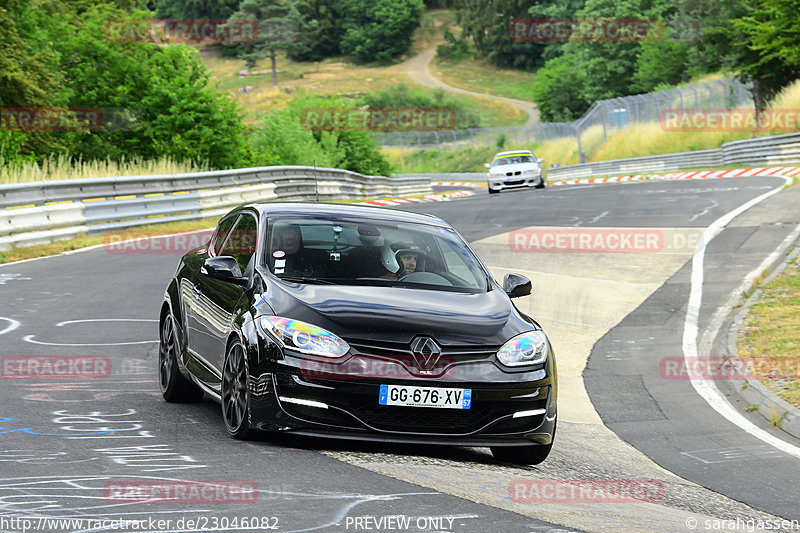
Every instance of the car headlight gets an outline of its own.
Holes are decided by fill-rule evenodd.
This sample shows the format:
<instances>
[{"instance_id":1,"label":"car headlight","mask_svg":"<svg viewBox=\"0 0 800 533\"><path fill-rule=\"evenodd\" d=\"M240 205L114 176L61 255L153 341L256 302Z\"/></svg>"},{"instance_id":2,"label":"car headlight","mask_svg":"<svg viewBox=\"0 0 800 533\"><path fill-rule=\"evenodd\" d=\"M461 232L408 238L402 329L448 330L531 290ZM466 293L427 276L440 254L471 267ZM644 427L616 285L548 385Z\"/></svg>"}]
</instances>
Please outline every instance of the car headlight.
<instances>
[{"instance_id":1,"label":"car headlight","mask_svg":"<svg viewBox=\"0 0 800 533\"><path fill-rule=\"evenodd\" d=\"M548 344L546 335L541 331L531 331L515 336L504 344L496 354L501 363L507 366L518 366L542 363L546 360L548 353Z\"/></svg>"},{"instance_id":2,"label":"car headlight","mask_svg":"<svg viewBox=\"0 0 800 533\"><path fill-rule=\"evenodd\" d=\"M349 345L335 334L311 324L287 318L276 316L261 317L261 326L270 333L285 347L306 354L328 357L341 357L349 351Z\"/></svg>"},{"instance_id":3,"label":"car headlight","mask_svg":"<svg viewBox=\"0 0 800 533\"><path fill-rule=\"evenodd\" d=\"M540 173L540 171L538 170L527 170L522 173L525 175L536 175Z\"/></svg>"}]
</instances>

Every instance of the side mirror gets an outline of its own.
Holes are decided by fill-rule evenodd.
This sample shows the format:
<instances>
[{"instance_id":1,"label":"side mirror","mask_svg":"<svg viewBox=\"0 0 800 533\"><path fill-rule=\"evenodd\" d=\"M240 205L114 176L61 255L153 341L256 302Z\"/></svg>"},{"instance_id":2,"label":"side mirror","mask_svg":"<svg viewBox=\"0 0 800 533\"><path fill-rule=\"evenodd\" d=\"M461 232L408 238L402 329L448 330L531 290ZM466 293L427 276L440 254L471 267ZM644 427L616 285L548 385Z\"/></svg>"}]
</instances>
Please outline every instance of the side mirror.
<instances>
[{"instance_id":1,"label":"side mirror","mask_svg":"<svg viewBox=\"0 0 800 533\"><path fill-rule=\"evenodd\" d=\"M539 165L542 165L544 162L544 158L537 158L537 163L538 161Z\"/></svg>"},{"instance_id":2,"label":"side mirror","mask_svg":"<svg viewBox=\"0 0 800 533\"><path fill-rule=\"evenodd\" d=\"M243 276L239 265L235 258L230 256L207 257L199 272L209 277L243 286L248 284L249 280Z\"/></svg>"},{"instance_id":3,"label":"side mirror","mask_svg":"<svg viewBox=\"0 0 800 533\"><path fill-rule=\"evenodd\" d=\"M532 290L532 284L529 278L522 275L514 273L506 273L503 279L503 290L512 298L530 295Z\"/></svg>"},{"instance_id":4,"label":"side mirror","mask_svg":"<svg viewBox=\"0 0 800 533\"><path fill-rule=\"evenodd\" d=\"M491 168L491 164L489 163L485 163L484 165L487 169Z\"/></svg>"}]
</instances>

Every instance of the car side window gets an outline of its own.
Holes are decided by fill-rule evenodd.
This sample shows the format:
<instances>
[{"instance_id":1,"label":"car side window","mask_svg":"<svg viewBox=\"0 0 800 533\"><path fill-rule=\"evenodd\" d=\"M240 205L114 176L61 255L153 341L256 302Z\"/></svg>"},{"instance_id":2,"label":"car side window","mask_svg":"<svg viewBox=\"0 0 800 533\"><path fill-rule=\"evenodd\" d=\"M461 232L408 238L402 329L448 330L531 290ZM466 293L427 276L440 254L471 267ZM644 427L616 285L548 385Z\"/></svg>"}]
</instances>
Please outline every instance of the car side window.
<instances>
[{"instance_id":1,"label":"car side window","mask_svg":"<svg viewBox=\"0 0 800 533\"><path fill-rule=\"evenodd\" d=\"M248 214L243 214L238 220L223 245L220 255L226 255L234 257L238 262L242 272L244 273L256 248L257 234L257 222L255 218Z\"/></svg>"},{"instance_id":2,"label":"car side window","mask_svg":"<svg viewBox=\"0 0 800 533\"><path fill-rule=\"evenodd\" d=\"M220 251L234 223L237 219L237 215L233 215L224 219L219 223L212 240L212 246L211 250L213 254L220 255L219 251Z\"/></svg>"}]
</instances>

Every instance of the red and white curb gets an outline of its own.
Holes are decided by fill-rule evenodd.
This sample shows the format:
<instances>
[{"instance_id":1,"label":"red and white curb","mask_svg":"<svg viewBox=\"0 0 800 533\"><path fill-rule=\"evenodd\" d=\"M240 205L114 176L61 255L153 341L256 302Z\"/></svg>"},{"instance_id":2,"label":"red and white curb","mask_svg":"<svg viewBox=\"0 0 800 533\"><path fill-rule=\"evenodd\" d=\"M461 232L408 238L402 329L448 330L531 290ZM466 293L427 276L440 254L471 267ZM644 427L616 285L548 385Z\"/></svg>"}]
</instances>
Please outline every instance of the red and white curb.
<instances>
[{"instance_id":1,"label":"red and white curb","mask_svg":"<svg viewBox=\"0 0 800 533\"><path fill-rule=\"evenodd\" d=\"M472 190L457 191L428 195L420 197L397 198L382 200L373 200L362 202L358 202L357 205L386 206L394 206L412 203L416 203L436 201L446 201L453 198L470 196L476 193ZM467 182L433 182L431 186L460 186L481 189L486 187L479 184Z\"/></svg>"},{"instance_id":2,"label":"red and white curb","mask_svg":"<svg viewBox=\"0 0 800 533\"><path fill-rule=\"evenodd\" d=\"M800 176L800 167L760 167L728 170L714 170L679 172L663 174L647 174L565 180L546 182L547 186L592 184L655 180L687 180L744 177L757 175L762 176L787 176L791 177ZM373 200L357 203L357 205L386 206L395 206L404 204L437 201L446 201L453 198L464 197L474 195L477 190L482 190L488 188L485 184L470 182L441 181L432 183L433 186L467 187L471 189L417 197L397 198L382 200Z\"/></svg>"},{"instance_id":3,"label":"red and white curb","mask_svg":"<svg viewBox=\"0 0 800 533\"><path fill-rule=\"evenodd\" d=\"M569 185L635 181L654 180L682 180L705 179L739 177L759 175L764 176L800 176L800 167L760 167L758 168L751 168L727 170L716 170L696 171L661 174L635 175L598 178L588 178L547 182L548 185Z\"/></svg>"}]
</instances>

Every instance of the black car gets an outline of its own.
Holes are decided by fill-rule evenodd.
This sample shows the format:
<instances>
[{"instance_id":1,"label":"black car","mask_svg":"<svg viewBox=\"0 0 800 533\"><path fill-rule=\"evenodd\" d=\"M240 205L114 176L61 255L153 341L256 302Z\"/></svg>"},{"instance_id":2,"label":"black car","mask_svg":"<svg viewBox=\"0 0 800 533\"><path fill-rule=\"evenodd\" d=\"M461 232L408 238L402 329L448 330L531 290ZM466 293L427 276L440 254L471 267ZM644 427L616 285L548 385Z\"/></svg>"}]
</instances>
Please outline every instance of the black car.
<instances>
[{"instance_id":1,"label":"black car","mask_svg":"<svg viewBox=\"0 0 800 533\"><path fill-rule=\"evenodd\" d=\"M231 436L242 439L260 430L315 436L407 443L489 446L497 459L535 465L547 457L555 436L557 384L555 357L542 327L515 307L509 298L530 294L531 282L522 275L507 274L501 288L463 238L443 220L431 216L379 208L328 204L268 203L239 206L221 219L208 245L185 254L167 288L160 312L159 378L163 397L169 402L199 401L205 393L221 403L224 422Z\"/></svg>"}]
</instances>

